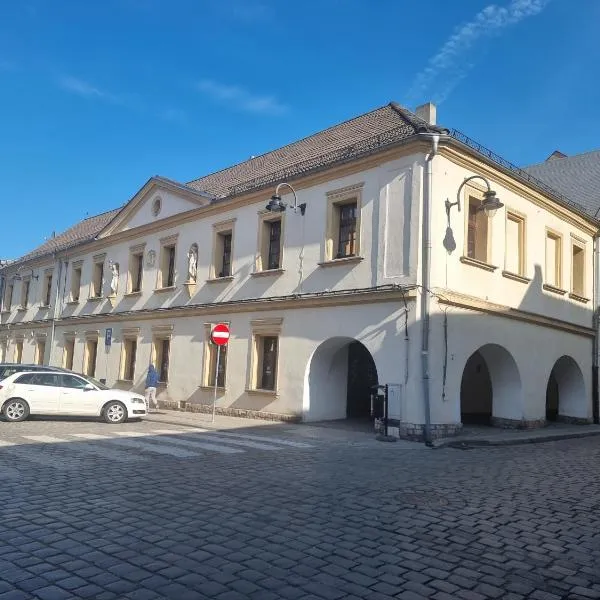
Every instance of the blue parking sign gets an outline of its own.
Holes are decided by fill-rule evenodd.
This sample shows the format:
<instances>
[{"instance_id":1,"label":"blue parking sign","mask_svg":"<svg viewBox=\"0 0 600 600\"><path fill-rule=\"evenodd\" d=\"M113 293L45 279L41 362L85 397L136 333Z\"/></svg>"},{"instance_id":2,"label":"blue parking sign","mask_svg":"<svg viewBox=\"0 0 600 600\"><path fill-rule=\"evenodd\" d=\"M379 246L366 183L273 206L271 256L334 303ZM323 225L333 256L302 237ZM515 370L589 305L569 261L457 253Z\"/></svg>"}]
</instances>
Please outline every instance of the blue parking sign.
<instances>
[{"instance_id":1,"label":"blue parking sign","mask_svg":"<svg viewBox=\"0 0 600 600\"><path fill-rule=\"evenodd\" d=\"M105 346L111 346L112 340L112 328L106 328L105 333Z\"/></svg>"}]
</instances>

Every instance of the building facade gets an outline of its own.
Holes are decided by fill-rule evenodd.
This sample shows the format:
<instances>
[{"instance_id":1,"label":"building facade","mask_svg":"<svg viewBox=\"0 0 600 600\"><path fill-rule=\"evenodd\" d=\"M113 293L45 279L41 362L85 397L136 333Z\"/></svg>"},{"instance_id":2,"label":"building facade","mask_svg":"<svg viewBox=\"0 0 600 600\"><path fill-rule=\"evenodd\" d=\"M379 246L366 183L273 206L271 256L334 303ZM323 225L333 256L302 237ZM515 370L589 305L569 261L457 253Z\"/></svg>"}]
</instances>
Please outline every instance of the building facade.
<instances>
[{"instance_id":1,"label":"building facade","mask_svg":"<svg viewBox=\"0 0 600 600\"><path fill-rule=\"evenodd\" d=\"M372 385L390 383L391 431L406 438L431 438L456 432L464 422L488 422L504 426L537 426L555 418L588 423L593 417L592 371L595 334L593 323L596 220L576 205L436 124L431 104L413 113L393 103L285 147L185 184L153 176L123 208L87 219L0 270L3 281L0 360L61 365L100 378L120 388L142 391L149 363L155 364L160 374L158 399L167 405L209 410L216 385L218 412L312 421L369 415ZM218 322L228 322L232 336L217 365L217 348L209 342L211 328ZM493 217L481 210L487 183L504 203ZM265 209L277 185L285 181L284 212ZM459 205L447 206L467 177L479 176L461 188Z\"/></svg>"}]
</instances>

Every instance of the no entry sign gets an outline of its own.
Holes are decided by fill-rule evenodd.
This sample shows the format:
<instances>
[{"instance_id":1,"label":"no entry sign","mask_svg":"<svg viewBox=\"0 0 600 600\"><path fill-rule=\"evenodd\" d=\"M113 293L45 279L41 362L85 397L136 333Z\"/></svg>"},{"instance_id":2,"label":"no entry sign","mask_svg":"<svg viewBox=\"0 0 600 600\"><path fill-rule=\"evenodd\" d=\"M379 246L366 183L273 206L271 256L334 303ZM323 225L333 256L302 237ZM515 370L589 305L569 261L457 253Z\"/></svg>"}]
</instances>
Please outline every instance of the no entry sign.
<instances>
[{"instance_id":1,"label":"no entry sign","mask_svg":"<svg viewBox=\"0 0 600 600\"><path fill-rule=\"evenodd\" d=\"M212 328L211 335L211 341L218 346L227 345L230 335L230 331L228 325L223 323L219 323Z\"/></svg>"}]
</instances>

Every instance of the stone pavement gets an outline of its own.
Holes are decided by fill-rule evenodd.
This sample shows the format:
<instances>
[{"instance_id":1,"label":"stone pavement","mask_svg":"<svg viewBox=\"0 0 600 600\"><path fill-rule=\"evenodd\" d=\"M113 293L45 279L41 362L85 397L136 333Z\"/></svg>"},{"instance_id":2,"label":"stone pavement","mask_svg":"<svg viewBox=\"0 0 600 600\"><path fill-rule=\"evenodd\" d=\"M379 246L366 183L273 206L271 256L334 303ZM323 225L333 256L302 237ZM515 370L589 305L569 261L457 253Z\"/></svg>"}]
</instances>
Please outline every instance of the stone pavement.
<instances>
[{"instance_id":1,"label":"stone pavement","mask_svg":"<svg viewBox=\"0 0 600 600\"><path fill-rule=\"evenodd\" d=\"M33 420L18 424L0 423L0 600L130 599L305 600L487 600L547 600L600 598L600 437L518 446L408 451L423 444L376 443L370 435L350 432L345 443L339 429L332 438L297 435L288 425L203 432L190 426L143 422L114 426L83 420ZM258 444L236 453L198 450L200 444L226 447L229 439ZM175 446L192 450L191 455L168 453Z\"/></svg>"}]
</instances>

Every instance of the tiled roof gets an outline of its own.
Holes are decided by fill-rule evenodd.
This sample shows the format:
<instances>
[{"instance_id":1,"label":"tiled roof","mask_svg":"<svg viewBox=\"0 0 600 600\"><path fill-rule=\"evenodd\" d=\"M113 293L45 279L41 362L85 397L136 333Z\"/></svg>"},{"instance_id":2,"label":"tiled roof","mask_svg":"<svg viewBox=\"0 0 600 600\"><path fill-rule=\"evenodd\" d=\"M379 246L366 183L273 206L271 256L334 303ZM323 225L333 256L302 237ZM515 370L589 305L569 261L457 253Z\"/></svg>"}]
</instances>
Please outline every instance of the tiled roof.
<instances>
[{"instance_id":1,"label":"tiled roof","mask_svg":"<svg viewBox=\"0 0 600 600\"><path fill-rule=\"evenodd\" d=\"M85 219L54 237L47 240L41 245L29 253L10 264L18 263L37 258L70 248L86 241L92 240L113 217L118 213L120 209L116 209L94 216Z\"/></svg>"},{"instance_id":2,"label":"tiled roof","mask_svg":"<svg viewBox=\"0 0 600 600\"><path fill-rule=\"evenodd\" d=\"M523 168L529 173L547 184L582 207L585 212L593 217L597 217L600 210L600 149L575 156L560 158L555 156L550 160Z\"/></svg>"},{"instance_id":3,"label":"tiled roof","mask_svg":"<svg viewBox=\"0 0 600 600\"><path fill-rule=\"evenodd\" d=\"M217 172L191 181L186 185L219 197L223 197L236 194L296 176L346 160L350 160L401 141L421 131L440 131L412 113L394 102L374 110L283 147Z\"/></svg>"}]
</instances>

